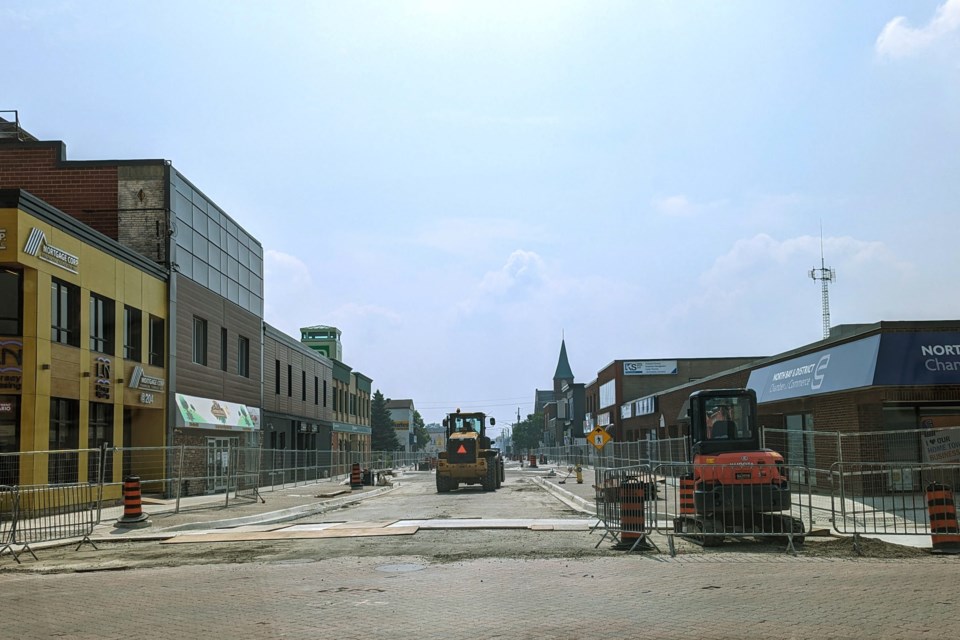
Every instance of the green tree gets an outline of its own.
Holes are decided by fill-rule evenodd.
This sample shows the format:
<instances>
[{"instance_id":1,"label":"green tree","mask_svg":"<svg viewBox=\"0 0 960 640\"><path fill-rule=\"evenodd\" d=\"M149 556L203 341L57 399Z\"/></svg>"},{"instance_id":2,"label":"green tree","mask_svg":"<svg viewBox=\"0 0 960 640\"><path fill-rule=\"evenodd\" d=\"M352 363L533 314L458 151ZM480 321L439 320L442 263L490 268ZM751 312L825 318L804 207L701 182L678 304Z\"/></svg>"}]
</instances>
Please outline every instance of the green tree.
<instances>
[{"instance_id":1,"label":"green tree","mask_svg":"<svg viewBox=\"0 0 960 640\"><path fill-rule=\"evenodd\" d=\"M512 433L512 441L515 452L529 451L538 448L542 439L543 429L543 416L539 413L534 414L528 414L527 418L520 422L514 425Z\"/></svg>"},{"instance_id":2,"label":"green tree","mask_svg":"<svg viewBox=\"0 0 960 640\"><path fill-rule=\"evenodd\" d=\"M413 419L413 430L415 438L414 451L422 451L430 441L430 437L421 414L415 409Z\"/></svg>"},{"instance_id":3,"label":"green tree","mask_svg":"<svg viewBox=\"0 0 960 640\"><path fill-rule=\"evenodd\" d=\"M378 389L373 396L370 409L371 439L371 447L373 451L394 451L400 449L401 445L398 440L394 426L394 422L386 405L388 401Z\"/></svg>"}]
</instances>

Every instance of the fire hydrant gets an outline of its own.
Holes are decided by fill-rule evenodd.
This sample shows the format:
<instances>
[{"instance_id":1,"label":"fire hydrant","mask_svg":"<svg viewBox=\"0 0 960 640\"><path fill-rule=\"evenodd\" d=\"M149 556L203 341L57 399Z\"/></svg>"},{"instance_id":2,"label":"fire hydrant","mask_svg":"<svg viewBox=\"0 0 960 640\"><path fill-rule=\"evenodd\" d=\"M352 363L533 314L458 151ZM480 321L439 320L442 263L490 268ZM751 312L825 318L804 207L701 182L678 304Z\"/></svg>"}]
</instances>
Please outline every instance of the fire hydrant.
<instances>
[{"instance_id":1,"label":"fire hydrant","mask_svg":"<svg viewBox=\"0 0 960 640\"><path fill-rule=\"evenodd\" d=\"M578 484L582 484L583 483L583 479L582 468L580 464L577 464L575 468L576 476L576 480Z\"/></svg>"}]
</instances>

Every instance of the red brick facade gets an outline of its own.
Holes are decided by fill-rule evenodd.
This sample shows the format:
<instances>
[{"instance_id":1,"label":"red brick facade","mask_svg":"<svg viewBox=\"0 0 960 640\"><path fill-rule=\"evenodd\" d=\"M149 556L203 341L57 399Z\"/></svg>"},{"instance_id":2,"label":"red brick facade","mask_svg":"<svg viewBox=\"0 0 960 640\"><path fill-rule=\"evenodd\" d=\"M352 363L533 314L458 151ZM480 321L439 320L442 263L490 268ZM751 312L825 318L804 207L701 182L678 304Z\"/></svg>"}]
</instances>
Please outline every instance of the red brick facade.
<instances>
[{"instance_id":1,"label":"red brick facade","mask_svg":"<svg viewBox=\"0 0 960 640\"><path fill-rule=\"evenodd\" d=\"M118 239L119 234L117 217L118 201L118 166L95 162L68 162L64 161L65 147L61 142L6 142L0 145L0 188L20 188L28 191L82 222L114 239Z\"/></svg>"}]
</instances>

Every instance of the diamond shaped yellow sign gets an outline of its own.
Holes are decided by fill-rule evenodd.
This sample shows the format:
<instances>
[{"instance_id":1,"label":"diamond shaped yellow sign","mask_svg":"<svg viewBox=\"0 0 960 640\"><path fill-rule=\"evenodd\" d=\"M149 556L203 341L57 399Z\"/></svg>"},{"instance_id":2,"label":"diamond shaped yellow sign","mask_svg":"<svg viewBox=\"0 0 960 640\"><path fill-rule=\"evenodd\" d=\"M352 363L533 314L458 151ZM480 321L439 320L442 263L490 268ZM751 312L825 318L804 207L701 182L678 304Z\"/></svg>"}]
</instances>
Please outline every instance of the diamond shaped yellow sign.
<instances>
[{"instance_id":1,"label":"diamond shaped yellow sign","mask_svg":"<svg viewBox=\"0 0 960 640\"><path fill-rule=\"evenodd\" d=\"M599 451L610 441L611 437L605 430L600 427L597 427L587 435L588 441Z\"/></svg>"}]
</instances>

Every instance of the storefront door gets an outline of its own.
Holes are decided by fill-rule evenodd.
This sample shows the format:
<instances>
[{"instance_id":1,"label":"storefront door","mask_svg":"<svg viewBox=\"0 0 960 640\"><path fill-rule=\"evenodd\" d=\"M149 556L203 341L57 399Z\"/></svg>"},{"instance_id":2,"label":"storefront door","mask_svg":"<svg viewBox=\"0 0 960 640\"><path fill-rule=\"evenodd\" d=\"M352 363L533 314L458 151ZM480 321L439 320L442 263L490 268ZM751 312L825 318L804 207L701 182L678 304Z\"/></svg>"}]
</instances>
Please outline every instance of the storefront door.
<instances>
[{"instance_id":1,"label":"storefront door","mask_svg":"<svg viewBox=\"0 0 960 640\"><path fill-rule=\"evenodd\" d=\"M226 492L229 465L231 438L207 438L207 493Z\"/></svg>"},{"instance_id":2,"label":"storefront door","mask_svg":"<svg viewBox=\"0 0 960 640\"><path fill-rule=\"evenodd\" d=\"M811 473L815 468L815 457L813 423L813 415L809 413L787 415L786 418L788 450L785 454L787 464L797 466L790 469L790 480L793 482L816 484L816 473Z\"/></svg>"}]
</instances>

